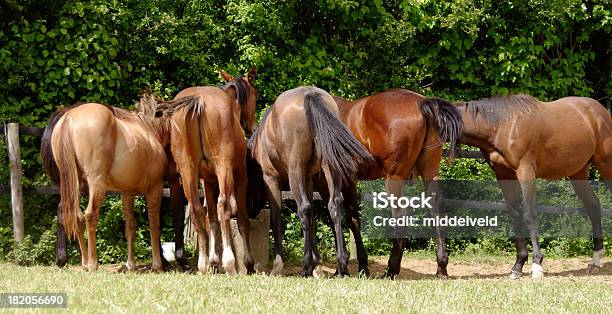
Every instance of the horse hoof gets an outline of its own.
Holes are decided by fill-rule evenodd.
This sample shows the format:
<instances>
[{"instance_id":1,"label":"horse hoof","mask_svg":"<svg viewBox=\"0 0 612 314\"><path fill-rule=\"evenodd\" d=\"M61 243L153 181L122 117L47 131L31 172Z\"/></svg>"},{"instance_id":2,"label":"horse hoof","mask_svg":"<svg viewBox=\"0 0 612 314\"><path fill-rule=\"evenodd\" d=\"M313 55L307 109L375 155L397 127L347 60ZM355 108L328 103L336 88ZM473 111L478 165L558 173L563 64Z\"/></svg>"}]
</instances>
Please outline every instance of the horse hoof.
<instances>
[{"instance_id":1,"label":"horse hoof","mask_svg":"<svg viewBox=\"0 0 612 314\"><path fill-rule=\"evenodd\" d=\"M313 270L312 274L314 278L324 278L325 276L324 271L323 273L322 267L321 265L317 265L315 269Z\"/></svg>"},{"instance_id":2,"label":"horse hoof","mask_svg":"<svg viewBox=\"0 0 612 314\"><path fill-rule=\"evenodd\" d=\"M449 277L447 273L437 272L436 274L436 278L440 279L445 280L449 279Z\"/></svg>"},{"instance_id":3,"label":"horse hoof","mask_svg":"<svg viewBox=\"0 0 612 314\"><path fill-rule=\"evenodd\" d=\"M307 271L303 270L301 271L300 272L300 277L307 278L307 277L311 277L312 275L313 274L309 274Z\"/></svg>"},{"instance_id":4,"label":"horse hoof","mask_svg":"<svg viewBox=\"0 0 612 314\"><path fill-rule=\"evenodd\" d=\"M178 264L180 269L184 272L187 273L192 273L193 271L193 270L189 265L188 263L184 262L179 262Z\"/></svg>"},{"instance_id":5,"label":"horse hoof","mask_svg":"<svg viewBox=\"0 0 612 314\"><path fill-rule=\"evenodd\" d=\"M509 277L509 279L514 280L516 280L522 277L523 273L521 271L511 270Z\"/></svg>"},{"instance_id":6,"label":"horse hoof","mask_svg":"<svg viewBox=\"0 0 612 314\"><path fill-rule=\"evenodd\" d=\"M544 270L542 266L534 263L532 266L531 272L532 272L531 278L534 279L542 279L544 276Z\"/></svg>"},{"instance_id":7,"label":"horse hoof","mask_svg":"<svg viewBox=\"0 0 612 314\"><path fill-rule=\"evenodd\" d=\"M273 263L273 267L271 273L269 274L273 276L280 275L281 275L283 271L283 265L282 258L279 256L277 256L274 261Z\"/></svg>"},{"instance_id":8,"label":"horse hoof","mask_svg":"<svg viewBox=\"0 0 612 314\"><path fill-rule=\"evenodd\" d=\"M201 274L207 274L210 270L211 269L208 263L204 262L198 262L198 273Z\"/></svg>"},{"instance_id":9,"label":"horse hoof","mask_svg":"<svg viewBox=\"0 0 612 314\"><path fill-rule=\"evenodd\" d=\"M363 270L359 270L357 276L359 278L370 278L370 274L369 269L361 269Z\"/></svg>"},{"instance_id":10,"label":"horse hoof","mask_svg":"<svg viewBox=\"0 0 612 314\"><path fill-rule=\"evenodd\" d=\"M384 273L381 278L384 279L394 280L396 278L398 274L392 273L388 268Z\"/></svg>"},{"instance_id":11,"label":"horse hoof","mask_svg":"<svg viewBox=\"0 0 612 314\"><path fill-rule=\"evenodd\" d=\"M597 273L601 270L601 266L596 265L592 264L589 264L588 267L588 274L595 274Z\"/></svg>"}]
</instances>

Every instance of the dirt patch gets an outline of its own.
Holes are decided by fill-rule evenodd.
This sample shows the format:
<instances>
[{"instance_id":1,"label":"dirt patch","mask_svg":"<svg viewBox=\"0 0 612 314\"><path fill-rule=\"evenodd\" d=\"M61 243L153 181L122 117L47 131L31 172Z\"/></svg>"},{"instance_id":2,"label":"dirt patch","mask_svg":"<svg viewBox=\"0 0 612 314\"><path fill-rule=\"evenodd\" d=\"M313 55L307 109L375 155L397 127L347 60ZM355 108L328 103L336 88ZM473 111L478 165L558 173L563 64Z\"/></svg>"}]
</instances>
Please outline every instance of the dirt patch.
<instances>
[{"instance_id":1,"label":"dirt patch","mask_svg":"<svg viewBox=\"0 0 612 314\"><path fill-rule=\"evenodd\" d=\"M513 265L513 259L494 257L469 257L454 258L451 256L448 267L448 272L451 279L496 279L507 280L510 270ZM593 281L612 283L612 262L606 262L599 272L595 274L588 274L586 270L590 257L578 257L574 258L554 259L544 259L545 278L586 279ZM435 257L430 258L405 256L402 260L399 280L414 280L433 279L437 268ZM372 278L379 278L384 274L387 264L387 257L374 257L369 260L369 267ZM285 263L284 272L285 276L298 276L302 265L298 263ZM101 265L100 269L112 273L119 273L127 271L121 263L111 265ZM324 262L322 269L326 277L332 277L335 270L335 262ZM150 264L142 264L137 266L136 274L150 272ZM357 261L350 261L349 271L352 277L357 273ZM525 263L523 280L528 280L530 276L531 264ZM79 266L70 266L70 270L85 271ZM180 271L174 264L167 271Z\"/></svg>"},{"instance_id":2,"label":"dirt patch","mask_svg":"<svg viewBox=\"0 0 612 314\"><path fill-rule=\"evenodd\" d=\"M451 256L448 267L448 272L451 279L507 279L511 268L514 264L512 260L473 257L468 260L464 258L454 260ZM564 259L544 259L545 278L579 278L612 283L612 262L606 262L599 272L595 274L587 274L587 265L591 258L580 257ZM405 257L402 260L399 280L434 279L437 266L435 256L430 259ZM372 277L379 278L384 274L387 264L387 257L377 257L369 260L369 267ZM297 276L301 269L301 265L290 265L285 267L285 274ZM325 262L322 270L329 276L332 276L335 270L335 262ZM349 269L350 275L357 274L357 261L350 261ZM524 268L524 279L530 278L531 264L527 263Z\"/></svg>"}]
</instances>

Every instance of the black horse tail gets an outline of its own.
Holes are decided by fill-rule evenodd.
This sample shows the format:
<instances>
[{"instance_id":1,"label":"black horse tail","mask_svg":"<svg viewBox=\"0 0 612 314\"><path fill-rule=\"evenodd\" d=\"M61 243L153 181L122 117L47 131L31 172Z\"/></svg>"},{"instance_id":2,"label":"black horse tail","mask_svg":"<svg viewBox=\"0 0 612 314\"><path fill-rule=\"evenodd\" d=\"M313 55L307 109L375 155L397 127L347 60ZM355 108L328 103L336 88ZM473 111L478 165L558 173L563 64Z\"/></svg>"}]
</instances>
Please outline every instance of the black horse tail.
<instances>
[{"instance_id":1,"label":"black horse tail","mask_svg":"<svg viewBox=\"0 0 612 314\"><path fill-rule=\"evenodd\" d=\"M459 154L461 137L463 130L463 122L461 114L458 109L454 105L447 101L439 98L424 98L418 102L419 108L426 120L428 129L434 130L438 135L441 141L450 143L450 147L449 160L451 160Z\"/></svg>"},{"instance_id":2,"label":"black horse tail","mask_svg":"<svg viewBox=\"0 0 612 314\"><path fill-rule=\"evenodd\" d=\"M313 134L315 146L321 157L323 163L327 164L333 172L341 174L342 178L344 182L355 182L357 178L358 167L363 164L373 162L373 157L355 138L345 125L339 119L339 118L326 107L323 95L316 91L307 91L304 97L304 106L309 126Z\"/></svg>"}]
</instances>

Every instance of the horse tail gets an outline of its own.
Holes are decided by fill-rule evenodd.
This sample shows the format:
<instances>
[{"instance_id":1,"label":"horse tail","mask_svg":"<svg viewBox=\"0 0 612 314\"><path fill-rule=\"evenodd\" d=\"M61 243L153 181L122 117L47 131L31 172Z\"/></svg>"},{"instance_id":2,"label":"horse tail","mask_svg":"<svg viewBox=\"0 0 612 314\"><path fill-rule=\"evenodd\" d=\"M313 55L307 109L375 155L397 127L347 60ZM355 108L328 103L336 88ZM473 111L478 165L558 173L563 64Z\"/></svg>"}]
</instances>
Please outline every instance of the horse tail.
<instances>
[{"instance_id":1,"label":"horse tail","mask_svg":"<svg viewBox=\"0 0 612 314\"><path fill-rule=\"evenodd\" d=\"M79 174L71 129L70 122L65 120L60 129L59 150L57 153L57 164L59 171L59 180L61 201L60 202L61 207L63 224L69 237L75 237L78 229L78 212L80 209L80 189Z\"/></svg>"},{"instance_id":2,"label":"horse tail","mask_svg":"<svg viewBox=\"0 0 612 314\"><path fill-rule=\"evenodd\" d=\"M315 148L319 153L323 162L329 166L331 171L341 174L342 178L344 182L355 182L357 178L358 167L364 163L369 163L373 162L373 157L356 139L348 129L339 119L339 118L326 107L323 95L316 91L307 91L304 97L304 106L309 126L313 134L314 138Z\"/></svg>"},{"instance_id":3,"label":"horse tail","mask_svg":"<svg viewBox=\"0 0 612 314\"><path fill-rule=\"evenodd\" d=\"M78 103L68 108L62 108L53 113L49 120L48 124L45 128L41 140L40 154L42 162L43 170L51 179L55 184L59 184L59 171L57 165L53 156L51 141L51 137L57 123L63 115L71 109L75 107L80 105L82 103Z\"/></svg>"},{"instance_id":4,"label":"horse tail","mask_svg":"<svg viewBox=\"0 0 612 314\"><path fill-rule=\"evenodd\" d=\"M450 142L450 149L449 160L451 160L460 153L460 142L463 129L463 121L460 113L456 106L445 100L438 98L424 98L418 102L419 108L426 120L428 130L431 129L436 132L442 142Z\"/></svg>"}]
</instances>

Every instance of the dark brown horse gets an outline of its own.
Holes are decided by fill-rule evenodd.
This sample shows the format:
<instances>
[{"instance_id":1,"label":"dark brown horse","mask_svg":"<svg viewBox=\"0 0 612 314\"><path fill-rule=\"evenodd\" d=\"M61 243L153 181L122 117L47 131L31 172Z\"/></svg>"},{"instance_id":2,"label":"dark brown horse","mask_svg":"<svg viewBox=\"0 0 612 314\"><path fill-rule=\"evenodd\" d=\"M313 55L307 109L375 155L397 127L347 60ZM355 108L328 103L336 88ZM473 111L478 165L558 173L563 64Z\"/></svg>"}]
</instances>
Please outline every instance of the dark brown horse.
<instances>
[{"instance_id":1,"label":"dark brown horse","mask_svg":"<svg viewBox=\"0 0 612 314\"><path fill-rule=\"evenodd\" d=\"M248 214L246 208L246 144L244 126L250 134L254 126L256 91L252 84L255 77L254 67L247 77L232 77L223 72L221 76L230 81L223 87L194 87L183 90L173 100L163 104L164 111L172 114L172 140L171 147L183 184L184 190L198 235L199 256L198 261L198 268L201 273L208 272L210 265L218 263L216 252L216 236L220 227L223 246L222 263L227 274L235 274L235 259L231 246L229 218L237 216L239 230L244 241L245 261L238 261L240 270L246 261L246 271L254 272L254 265L250 250ZM208 213L205 213L199 198L199 178L204 179ZM210 243L210 255L206 254L206 232L208 232Z\"/></svg>"},{"instance_id":2,"label":"dark brown horse","mask_svg":"<svg viewBox=\"0 0 612 314\"><path fill-rule=\"evenodd\" d=\"M360 164L371 162L372 157L355 139L338 118L338 108L331 95L321 89L314 87L298 87L281 94L266 113L259 127L249 141L249 146L254 157L261 166L264 180L268 189L269 198L272 202L271 223L273 231L276 254L272 274L282 273L282 235L280 215L281 203L281 191L279 186L288 181L298 208L298 214L304 235L304 253L302 269L302 276L311 276L318 264L320 259L315 241L314 218L311 206L313 195L313 175L322 172L326 178L329 197L328 207L336 235L337 251L337 276L348 275L347 263L342 230L342 198L341 191L342 183L354 184L357 170Z\"/></svg>"},{"instance_id":3,"label":"dark brown horse","mask_svg":"<svg viewBox=\"0 0 612 314\"><path fill-rule=\"evenodd\" d=\"M159 241L159 207L161 200L162 180L167 164L167 160L163 148L169 140L170 126L169 121L166 117L155 118L156 103L152 95L144 95L139 104L139 111L135 113L116 112L110 107L94 103L83 104L65 112L58 120L51 135L51 149L59 175L61 202L61 220L68 234L77 236L82 256L82 265L92 271L98 268L96 249L96 229L98 221L98 212L107 190L120 191L126 220L126 235L128 242L128 269L135 269L135 259L133 245L135 234L135 221L133 215L133 203L135 194L144 194L147 200L148 213L151 230L151 241L153 249L153 271L162 271ZM85 215L81 212L79 204L81 188L86 182L89 195L89 201ZM89 246L85 241L83 233L86 223L87 227Z\"/></svg>"},{"instance_id":4,"label":"dark brown horse","mask_svg":"<svg viewBox=\"0 0 612 314\"><path fill-rule=\"evenodd\" d=\"M533 249L532 278L543 277L542 259L538 237L538 217L535 205L536 178L551 179L570 178L575 192L582 201L593 227L594 254L587 270L591 273L601 268L604 251L601 221L601 205L587 182L590 163L594 165L608 185L612 190L612 121L610 114L597 100L584 97L568 97L550 102L542 102L528 95L503 96L462 103L458 107L462 115L465 126L461 143L478 147L495 172L506 200L516 235L517 258L510 275L512 279L520 277L524 265L528 258L527 243L521 227L526 224Z\"/></svg>"},{"instance_id":5,"label":"dark brown horse","mask_svg":"<svg viewBox=\"0 0 612 314\"><path fill-rule=\"evenodd\" d=\"M423 178L427 194L439 195L438 179L439 165L442 155L442 143L451 142L451 159L458 150L462 126L461 117L457 109L453 106L433 98L428 98L408 90L392 89L353 101L347 101L339 97L334 97L338 105L341 120L351 131L358 141L366 147L375 159L375 163L371 167L360 170L359 178L368 180L384 178L387 192L399 197L403 195L405 182L413 175L419 175ZM367 274L367 256L361 238L358 200L355 184L343 187L344 203L349 219L349 225L355 237L360 272ZM406 243L405 239L395 239L385 276L393 278L399 273L401 260ZM448 256L446 252L444 234L442 228L437 228L437 261L438 265L436 276L447 277ZM438 205L438 197L433 197L432 215L442 214Z\"/></svg>"}]
</instances>

